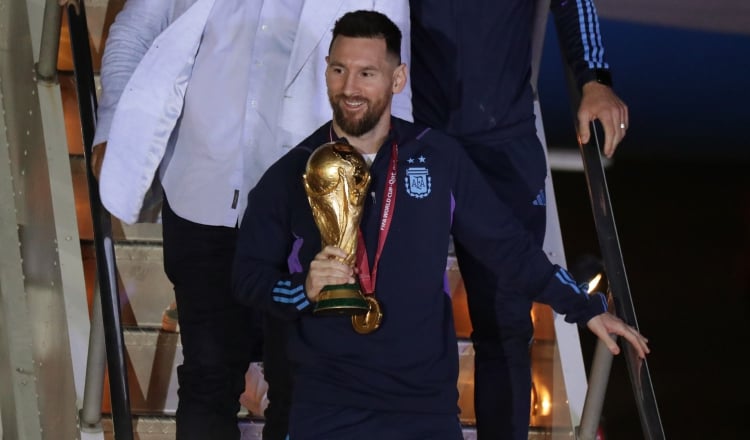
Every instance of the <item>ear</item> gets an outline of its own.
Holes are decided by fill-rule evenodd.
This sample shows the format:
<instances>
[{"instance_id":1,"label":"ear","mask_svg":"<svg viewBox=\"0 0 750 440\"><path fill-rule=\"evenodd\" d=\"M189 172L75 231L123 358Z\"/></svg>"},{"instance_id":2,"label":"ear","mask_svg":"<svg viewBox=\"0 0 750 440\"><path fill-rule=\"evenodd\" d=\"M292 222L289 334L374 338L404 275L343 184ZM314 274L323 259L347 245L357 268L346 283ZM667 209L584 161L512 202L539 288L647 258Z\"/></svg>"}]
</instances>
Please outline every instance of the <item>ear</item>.
<instances>
[{"instance_id":1,"label":"ear","mask_svg":"<svg viewBox=\"0 0 750 440\"><path fill-rule=\"evenodd\" d=\"M397 94L401 92L404 88L406 84L407 78L407 69L406 64L401 63L393 72L392 90L393 94Z\"/></svg>"}]
</instances>

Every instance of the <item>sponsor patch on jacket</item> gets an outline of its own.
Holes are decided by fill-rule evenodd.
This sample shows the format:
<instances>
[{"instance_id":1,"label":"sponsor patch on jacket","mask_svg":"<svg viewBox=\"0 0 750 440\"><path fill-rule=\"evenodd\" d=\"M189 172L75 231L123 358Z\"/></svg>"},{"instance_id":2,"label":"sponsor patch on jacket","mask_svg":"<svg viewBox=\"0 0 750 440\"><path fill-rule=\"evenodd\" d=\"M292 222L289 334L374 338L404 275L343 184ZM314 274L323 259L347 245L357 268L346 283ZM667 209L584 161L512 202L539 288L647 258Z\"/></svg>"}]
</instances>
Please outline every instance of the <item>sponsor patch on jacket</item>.
<instances>
[{"instance_id":1,"label":"sponsor patch on jacket","mask_svg":"<svg viewBox=\"0 0 750 440\"><path fill-rule=\"evenodd\" d=\"M431 177L428 168L425 166L411 166L406 169L406 175L404 179L407 194L415 198L419 199L427 197L431 191ZM410 158L406 161L410 164L414 164L417 162L422 165L426 163L426 159L423 155L416 159Z\"/></svg>"}]
</instances>

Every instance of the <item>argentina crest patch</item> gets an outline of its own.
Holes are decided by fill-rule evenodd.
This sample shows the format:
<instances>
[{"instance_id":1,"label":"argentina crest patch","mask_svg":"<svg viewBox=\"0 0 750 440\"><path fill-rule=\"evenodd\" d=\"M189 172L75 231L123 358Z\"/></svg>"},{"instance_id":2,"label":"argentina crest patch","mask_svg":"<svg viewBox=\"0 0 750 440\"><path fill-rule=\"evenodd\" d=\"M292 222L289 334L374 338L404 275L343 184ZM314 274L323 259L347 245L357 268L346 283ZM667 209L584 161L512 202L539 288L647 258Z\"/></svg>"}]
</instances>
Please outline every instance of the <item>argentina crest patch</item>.
<instances>
[{"instance_id":1,"label":"argentina crest patch","mask_svg":"<svg viewBox=\"0 0 750 440\"><path fill-rule=\"evenodd\" d=\"M431 177L428 168L425 166L411 166L406 169L406 175L404 179L406 191L412 197L419 199L427 197L431 191ZM417 159L420 164L425 164L427 159L423 156L421 156ZM414 165L415 161L413 158L409 158L407 162Z\"/></svg>"}]
</instances>

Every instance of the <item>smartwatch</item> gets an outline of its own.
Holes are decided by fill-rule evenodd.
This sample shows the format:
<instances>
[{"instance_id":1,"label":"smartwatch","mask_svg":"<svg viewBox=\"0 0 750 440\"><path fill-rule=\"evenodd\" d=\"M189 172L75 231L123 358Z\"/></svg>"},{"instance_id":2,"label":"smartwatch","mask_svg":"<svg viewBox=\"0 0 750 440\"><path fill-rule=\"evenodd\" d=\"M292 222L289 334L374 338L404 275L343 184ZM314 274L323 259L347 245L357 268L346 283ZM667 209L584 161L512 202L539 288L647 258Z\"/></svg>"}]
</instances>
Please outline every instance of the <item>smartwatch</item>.
<instances>
[{"instance_id":1,"label":"smartwatch","mask_svg":"<svg viewBox=\"0 0 750 440\"><path fill-rule=\"evenodd\" d=\"M582 74L581 80L580 87L583 87L583 85L591 81L595 81L599 83L607 86L612 88L612 77L610 71L606 69L589 69Z\"/></svg>"}]
</instances>

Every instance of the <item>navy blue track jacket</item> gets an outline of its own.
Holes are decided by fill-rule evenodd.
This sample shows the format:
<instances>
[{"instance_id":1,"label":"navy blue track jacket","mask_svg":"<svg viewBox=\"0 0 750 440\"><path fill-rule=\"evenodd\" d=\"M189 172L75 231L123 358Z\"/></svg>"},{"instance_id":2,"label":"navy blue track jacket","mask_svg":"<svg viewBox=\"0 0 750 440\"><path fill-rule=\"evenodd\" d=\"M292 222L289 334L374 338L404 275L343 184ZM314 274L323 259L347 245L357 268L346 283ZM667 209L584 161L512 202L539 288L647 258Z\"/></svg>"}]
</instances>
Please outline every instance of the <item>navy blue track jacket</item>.
<instances>
[{"instance_id":1,"label":"navy blue track jacket","mask_svg":"<svg viewBox=\"0 0 750 440\"><path fill-rule=\"evenodd\" d=\"M372 182L361 225L370 263L375 259L383 197L393 141L398 145L398 172L396 198L392 208L392 222L378 267L375 295L385 311L382 327L368 335L356 334L346 316L313 316L304 285L310 262L321 249L321 239L306 197L302 178L308 157L315 148L330 141L330 121L273 165L250 193L247 213L241 225L234 267L233 289L240 302L260 307L291 322L287 352L295 367L293 401L389 411L457 414L458 354L450 298L443 288L450 233L490 267L498 269L498 279L534 300L550 305L568 321L582 324L607 309L603 295L589 296L579 290L566 271L550 263L543 251L535 246L508 209L498 199L456 141L436 131L392 117L391 137L384 143L371 166Z\"/></svg>"},{"instance_id":2,"label":"navy blue track jacket","mask_svg":"<svg viewBox=\"0 0 750 440\"><path fill-rule=\"evenodd\" d=\"M536 133L531 83L531 49L536 0L410 0L412 56L410 69L415 120L441 130L467 144L485 145L497 144L510 139ZM608 70L609 66L605 60L598 20L593 0L551 0L550 9L553 14L563 54L575 77L578 87L594 79L595 69Z\"/></svg>"}]
</instances>

